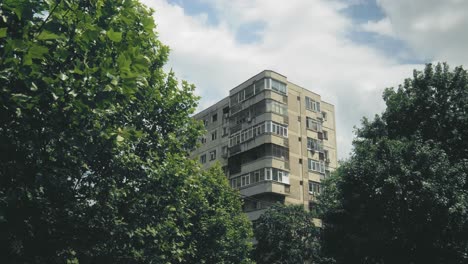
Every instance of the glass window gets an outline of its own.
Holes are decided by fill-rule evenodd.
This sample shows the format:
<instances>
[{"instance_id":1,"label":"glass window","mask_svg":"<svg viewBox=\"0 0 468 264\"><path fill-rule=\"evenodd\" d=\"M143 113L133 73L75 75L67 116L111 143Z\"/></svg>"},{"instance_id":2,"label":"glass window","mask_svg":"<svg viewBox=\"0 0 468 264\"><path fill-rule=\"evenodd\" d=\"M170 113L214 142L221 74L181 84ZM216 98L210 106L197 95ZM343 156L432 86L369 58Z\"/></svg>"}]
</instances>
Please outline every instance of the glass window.
<instances>
[{"instance_id":1,"label":"glass window","mask_svg":"<svg viewBox=\"0 0 468 264\"><path fill-rule=\"evenodd\" d=\"M238 104L239 100L238 99L238 95L236 94L230 97L230 105L233 106L237 104Z\"/></svg>"},{"instance_id":2,"label":"glass window","mask_svg":"<svg viewBox=\"0 0 468 264\"><path fill-rule=\"evenodd\" d=\"M266 168L265 170L266 180L271 180L271 168Z\"/></svg>"},{"instance_id":3,"label":"glass window","mask_svg":"<svg viewBox=\"0 0 468 264\"><path fill-rule=\"evenodd\" d=\"M215 160L216 158L216 150L214 150L210 152L210 160Z\"/></svg>"},{"instance_id":4,"label":"glass window","mask_svg":"<svg viewBox=\"0 0 468 264\"><path fill-rule=\"evenodd\" d=\"M245 98L248 98L254 95L254 86L253 84L251 85L246 88L245 89Z\"/></svg>"},{"instance_id":5,"label":"glass window","mask_svg":"<svg viewBox=\"0 0 468 264\"><path fill-rule=\"evenodd\" d=\"M284 94L288 93L286 91L286 84L285 84L273 79L271 79L271 89L279 92Z\"/></svg>"},{"instance_id":6,"label":"glass window","mask_svg":"<svg viewBox=\"0 0 468 264\"><path fill-rule=\"evenodd\" d=\"M259 171L255 171L254 174L254 182L259 182L260 180L260 172Z\"/></svg>"},{"instance_id":7,"label":"glass window","mask_svg":"<svg viewBox=\"0 0 468 264\"><path fill-rule=\"evenodd\" d=\"M256 94L265 89L265 79L264 79L257 81L255 84L255 92Z\"/></svg>"},{"instance_id":8,"label":"glass window","mask_svg":"<svg viewBox=\"0 0 468 264\"><path fill-rule=\"evenodd\" d=\"M312 194L317 195L321 193L321 184L318 182L313 181L309 181L309 193Z\"/></svg>"},{"instance_id":9,"label":"glass window","mask_svg":"<svg viewBox=\"0 0 468 264\"><path fill-rule=\"evenodd\" d=\"M317 161L310 159L308 161L308 169L312 171L314 171L325 174L325 163L322 161Z\"/></svg>"},{"instance_id":10,"label":"glass window","mask_svg":"<svg viewBox=\"0 0 468 264\"><path fill-rule=\"evenodd\" d=\"M273 168L272 171L272 177L273 181L278 181L278 170Z\"/></svg>"}]
</instances>

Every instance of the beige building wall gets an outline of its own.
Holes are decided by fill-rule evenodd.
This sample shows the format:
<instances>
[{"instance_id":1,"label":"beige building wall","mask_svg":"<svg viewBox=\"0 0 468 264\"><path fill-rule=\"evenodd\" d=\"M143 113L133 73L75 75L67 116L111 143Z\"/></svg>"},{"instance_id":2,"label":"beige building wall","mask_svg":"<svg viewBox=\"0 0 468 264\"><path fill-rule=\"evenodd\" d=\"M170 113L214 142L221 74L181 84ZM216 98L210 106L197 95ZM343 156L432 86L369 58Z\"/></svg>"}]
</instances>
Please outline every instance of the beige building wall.
<instances>
[{"instance_id":1,"label":"beige building wall","mask_svg":"<svg viewBox=\"0 0 468 264\"><path fill-rule=\"evenodd\" d=\"M195 119L204 120L206 131L204 139L200 139L200 147L192 153L207 168L217 161L221 163L233 188L239 189L244 201L244 209L251 220L257 219L265 209L277 202L285 204L301 204L307 209L313 209L316 198L320 193L320 182L337 167L337 154L334 106L326 102L317 94L288 81L286 77L273 71L265 70L232 89L227 97L210 107L195 115ZM213 157L213 150L217 154Z\"/></svg>"}]
</instances>

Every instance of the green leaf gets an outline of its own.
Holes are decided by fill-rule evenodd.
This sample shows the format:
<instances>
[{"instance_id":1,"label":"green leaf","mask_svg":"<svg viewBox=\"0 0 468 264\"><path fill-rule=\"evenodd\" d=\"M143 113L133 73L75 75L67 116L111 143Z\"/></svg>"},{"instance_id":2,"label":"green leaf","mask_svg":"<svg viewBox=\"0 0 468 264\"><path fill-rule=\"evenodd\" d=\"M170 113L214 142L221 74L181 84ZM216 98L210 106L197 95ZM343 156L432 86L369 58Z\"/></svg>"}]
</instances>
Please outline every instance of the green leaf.
<instances>
[{"instance_id":1,"label":"green leaf","mask_svg":"<svg viewBox=\"0 0 468 264\"><path fill-rule=\"evenodd\" d=\"M122 32L116 32L112 29L111 29L106 33L109 39L115 42L120 42L122 39Z\"/></svg>"},{"instance_id":2,"label":"green leaf","mask_svg":"<svg viewBox=\"0 0 468 264\"><path fill-rule=\"evenodd\" d=\"M2 38L6 37L7 32L7 28L0 28L0 38Z\"/></svg>"},{"instance_id":3,"label":"green leaf","mask_svg":"<svg viewBox=\"0 0 468 264\"><path fill-rule=\"evenodd\" d=\"M40 45L35 44L29 49L29 53L31 56L31 58L41 58L45 55L44 54L48 53L48 48Z\"/></svg>"},{"instance_id":4,"label":"green leaf","mask_svg":"<svg viewBox=\"0 0 468 264\"><path fill-rule=\"evenodd\" d=\"M59 39L63 39L66 37L63 35L58 35L49 31L45 30L38 35L37 39L42 40Z\"/></svg>"}]
</instances>

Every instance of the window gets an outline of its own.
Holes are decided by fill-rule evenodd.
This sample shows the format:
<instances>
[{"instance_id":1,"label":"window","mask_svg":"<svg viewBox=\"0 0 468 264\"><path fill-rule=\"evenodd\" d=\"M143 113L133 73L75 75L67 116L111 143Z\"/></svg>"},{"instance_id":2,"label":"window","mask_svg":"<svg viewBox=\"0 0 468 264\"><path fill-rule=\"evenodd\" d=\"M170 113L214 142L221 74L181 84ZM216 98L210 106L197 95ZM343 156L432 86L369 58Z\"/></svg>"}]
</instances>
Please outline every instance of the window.
<instances>
[{"instance_id":1,"label":"window","mask_svg":"<svg viewBox=\"0 0 468 264\"><path fill-rule=\"evenodd\" d=\"M269 112L273 112L282 115L287 115L287 108L285 105L275 101L268 100L266 104L266 111Z\"/></svg>"},{"instance_id":2,"label":"window","mask_svg":"<svg viewBox=\"0 0 468 264\"><path fill-rule=\"evenodd\" d=\"M216 140L217 138L217 132L215 129L215 131L211 133L212 139L212 140Z\"/></svg>"},{"instance_id":3,"label":"window","mask_svg":"<svg viewBox=\"0 0 468 264\"><path fill-rule=\"evenodd\" d=\"M329 161L329 151L328 150L324 150L324 159L327 161Z\"/></svg>"},{"instance_id":4,"label":"window","mask_svg":"<svg viewBox=\"0 0 468 264\"><path fill-rule=\"evenodd\" d=\"M310 151L311 150L322 152L323 150L323 143L318 140L311 138L307 138L307 147Z\"/></svg>"},{"instance_id":5,"label":"window","mask_svg":"<svg viewBox=\"0 0 468 264\"><path fill-rule=\"evenodd\" d=\"M308 97L305 97L306 107L306 109L311 110L315 112L320 112L320 102L318 102Z\"/></svg>"},{"instance_id":6,"label":"window","mask_svg":"<svg viewBox=\"0 0 468 264\"><path fill-rule=\"evenodd\" d=\"M234 188L238 187L237 184L238 178L234 178L232 179L231 180L231 187Z\"/></svg>"},{"instance_id":7,"label":"window","mask_svg":"<svg viewBox=\"0 0 468 264\"><path fill-rule=\"evenodd\" d=\"M254 87L255 86L251 85L246 88L245 89L245 98L248 98L254 95Z\"/></svg>"},{"instance_id":8,"label":"window","mask_svg":"<svg viewBox=\"0 0 468 264\"><path fill-rule=\"evenodd\" d=\"M228 153L228 146L223 146L222 149L222 155L227 155Z\"/></svg>"},{"instance_id":9,"label":"window","mask_svg":"<svg viewBox=\"0 0 468 264\"><path fill-rule=\"evenodd\" d=\"M236 94L230 97L230 105L233 106L237 104L238 104L239 100L238 102L238 95Z\"/></svg>"},{"instance_id":10,"label":"window","mask_svg":"<svg viewBox=\"0 0 468 264\"><path fill-rule=\"evenodd\" d=\"M324 129L323 134L323 139L328 140L328 131L325 131Z\"/></svg>"},{"instance_id":11,"label":"window","mask_svg":"<svg viewBox=\"0 0 468 264\"><path fill-rule=\"evenodd\" d=\"M266 128L266 132L271 132L274 134L276 134L283 137L288 137L288 129L287 127L274 122L268 121L266 123L265 121Z\"/></svg>"},{"instance_id":12,"label":"window","mask_svg":"<svg viewBox=\"0 0 468 264\"><path fill-rule=\"evenodd\" d=\"M206 154L204 154L200 156L200 161L202 164L206 163Z\"/></svg>"},{"instance_id":13,"label":"window","mask_svg":"<svg viewBox=\"0 0 468 264\"><path fill-rule=\"evenodd\" d=\"M271 180L271 174L272 168L266 168L265 171L265 177L266 175L265 179L267 180Z\"/></svg>"},{"instance_id":14,"label":"window","mask_svg":"<svg viewBox=\"0 0 468 264\"><path fill-rule=\"evenodd\" d=\"M286 160L289 160L289 153L288 149L278 145L272 144L271 145L271 156L279 158Z\"/></svg>"},{"instance_id":15,"label":"window","mask_svg":"<svg viewBox=\"0 0 468 264\"><path fill-rule=\"evenodd\" d=\"M324 111L322 111L322 116L323 120L327 120L327 113Z\"/></svg>"},{"instance_id":16,"label":"window","mask_svg":"<svg viewBox=\"0 0 468 264\"><path fill-rule=\"evenodd\" d=\"M203 123L206 128L208 125L208 120L204 119L206 120L203 120Z\"/></svg>"},{"instance_id":17,"label":"window","mask_svg":"<svg viewBox=\"0 0 468 264\"><path fill-rule=\"evenodd\" d=\"M244 130L231 136L229 141L231 147L249 140L264 133L271 133L271 132L283 137L288 137L288 127L269 121L265 122L260 124Z\"/></svg>"},{"instance_id":18,"label":"window","mask_svg":"<svg viewBox=\"0 0 468 264\"><path fill-rule=\"evenodd\" d=\"M228 127L223 127L223 133L222 137L224 137L228 135Z\"/></svg>"},{"instance_id":19,"label":"window","mask_svg":"<svg viewBox=\"0 0 468 264\"><path fill-rule=\"evenodd\" d=\"M325 173L325 163L322 161L318 161L310 159L308 161L308 167L309 171L315 171L321 173Z\"/></svg>"},{"instance_id":20,"label":"window","mask_svg":"<svg viewBox=\"0 0 468 264\"><path fill-rule=\"evenodd\" d=\"M217 120L217 116L218 118L217 114L213 114L215 115L212 115L212 122L216 122Z\"/></svg>"},{"instance_id":21,"label":"window","mask_svg":"<svg viewBox=\"0 0 468 264\"><path fill-rule=\"evenodd\" d=\"M317 204L315 202L311 201L309 201L308 208L310 212L314 215L318 215Z\"/></svg>"},{"instance_id":22,"label":"window","mask_svg":"<svg viewBox=\"0 0 468 264\"><path fill-rule=\"evenodd\" d=\"M319 182L311 181L309 181L309 193L315 195L319 195L321 192L321 186Z\"/></svg>"},{"instance_id":23,"label":"window","mask_svg":"<svg viewBox=\"0 0 468 264\"><path fill-rule=\"evenodd\" d=\"M287 93L286 86L287 85L283 83L273 79L271 79L271 89L278 92L285 94Z\"/></svg>"},{"instance_id":24,"label":"window","mask_svg":"<svg viewBox=\"0 0 468 264\"><path fill-rule=\"evenodd\" d=\"M213 160L217 159L216 158L216 150L214 150L209 153L210 155L210 161Z\"/></svg>"},{"instance_id":25,"label":"window","mask_svg":"<svg viewBox=\"0 0 468 264\"><path fill-rule=\"evenodd\" d=\"M314 131L318 131L321 132L322 130L322 123L315 120L309 117L307 117L306 120L306 126L309 130L310 129Z\"/></svg>"},{"instance_id":26,"label":"window","mask_svg":"<svg viewBox=\"0 0 468 264\"><path fill-rule=\"evenodd\" d=\"M202 137L200 140L202 144L206 143L207 139L206 141L206 137Z\"/></svg>"},{"instance_id":27,"label":"window","mask_svg":"<svg viewBox=\"0 0 468 264\"><path fill-rule=\"evenodd\" d=\"M255 94L256 94L265 89L265 79L264 79L257 81L255 84Z\"/></svg>"},{"instance_id":28,"label":"window","mask_svg":"<svg viewBox=\"0 0 468 264\"><path fill-rule=\"evenodd\" d=\"M253 182L259 182L260 180L260 172L259 171L255 171L254 174L254 178Z\"/></svg>"},{"instance_id":29,"label":"window","mask_svg":"<svg viewBox=\"0 0 468 264\"><path fill-rule=\"evenodd\" d=\"M250 173L242 176L241 177L241 186L245 186L250 184Z\"/></svg>"},{"instance_id":30,"label":"window","mask_svg":"<svg viewBox=\"0 0 468 264\"><path fill-rule=\"evenodd\" d=\"M264 168L239 176L235 178L231 179L231 185L233 188L237 188L241 187L255 183L265 181L265 180L270 181L274 181L282 183L289 184L289 173L275 168Z\"/></svg>"}]
</instances>

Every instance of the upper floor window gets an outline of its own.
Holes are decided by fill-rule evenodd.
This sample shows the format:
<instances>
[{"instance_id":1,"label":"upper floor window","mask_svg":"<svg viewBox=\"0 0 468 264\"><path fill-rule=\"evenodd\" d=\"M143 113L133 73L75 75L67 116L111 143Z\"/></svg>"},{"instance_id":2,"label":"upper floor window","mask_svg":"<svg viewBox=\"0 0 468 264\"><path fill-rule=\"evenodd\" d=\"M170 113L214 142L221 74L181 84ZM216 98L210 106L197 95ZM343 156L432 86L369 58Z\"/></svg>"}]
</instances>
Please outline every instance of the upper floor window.
<instances>
[{"instance_id":1,"label":"upper floor window","mask_svg":"<svg viewBox=\"0 0 468 264\"><path fill-rule=\"evenodd\" d=\"M311 110L315 112L320 112L320 102L318 102L308 97L305 97L306 107L306 109Z\"/></svg>"},{"instance_id":2,"label":"upper floor window","mask_svg":"<svg viewBox=\"0 0 468 264\"><path fill-rule=\"evenodd\" d=\"M272 133L284 137L288 137L288 127L271 121L268 121L244 130L231 136L230 139L230 145L231 147L241 143L249 140L255 137L265 133Z\"/></svg>"},{"instance_id":3,"label":"upper floor window","mask_svg":"<svg viewBox=\"0 0 468 264\"><path fill-rule=\"evenodd\" d=\"M306 120L306 127L314 131L322 132L322 123L313 119L309 117L307 117Z\"/></svg>"},{"instance_id":4,"label":"upper floor window","mask_svg":"<svg viewBox=\"0 0 468 264\"><path fill-rule=\"evenodd\" d=\"M210 155L210 160L215 160L216 158L216 150L214 150L209 153Z\"/></svg>"},{"instance_id":5,"label":"upper floor window","mask_svg":"<svg viewBox=\"0 0 468 264\"><path fill-rule=\"evenodd\" d=\"M318 161L310 159L308 159L308 168L310 171L314 171L322 173L325 173L325 163L322 161Z\"/></svg>"},{"instance_id":6,"label":"upper floor window","mask_svg":"<svg viewBox=\"0 0 468 264\"><path fill-rule=\"evenodd\" d=\"M327 120L327 112L323 111L322 110L322 114L321 112L323 120Z\"/></svg>"},{"instance_id":7,"label":"upper floor window","mask_svg":"<svg viewBox=\"0 0 468 264\"><path fill-rule=\"evenodd\" d=\"M282 183L289 184L289 172L274 168L268 167L269 168L264 168L230 179L232 188L238 188L242 187L259 182L268 181L273 181Z\"/></svg>"},{"instance_id":8,"label":"upper floor window","mask_svg":"<svg viewBox=\"0 0 468 264\"><path fill-rule=\"evenodd\" d=\"M311 138L307 138L307 148L311 150L318 151L323 151L323 143L318 140Z\"/></svg>"},{"instance_id":9,"label":"upper floor window","mask_svg":"<svg viewBox=\"0 0 468 264\"><path fill-rule=\"evenodd\" d=\"M218 117L217 113L213 115L212 116L212 122L216 122Z\"/></svg>"},{"instance_id":10,"label":"upper floor window","mask_svg":"<svg viewBox=\"0 0 468 264\"><path fill-rule=\"evenodd\" d=\"M287 85L274 79L271 79L271 89L278 92L285 94L287 94L286 86Z\"/></svg>"},{"instance_id":11,"label":"upper floor window","mask_svg":"<svg viewBox=\"0 0 468 264\"><path fill-rule=\"evenodd\" d=\"M270 100L268 100L266 104L266 111L269 112L273 112L282 115L287 115L287 106L278 102Z\"/></svg>"},{"instance_id":12,"label":"upper floor window","mask_svg":"<svg viewBox=\"0 0 468 264\"><path fill-rule=\"evenodd\" d=\"M212 140L216 140L217 138L217 130L215 130L215 131L211 133L212 139Z\"/></svg>"},{"instance_id":13,"label":"upper floor window","mask_svg":"<svg viewBox=\"0 0 468 264\"><path fill-rule=\"evenodd\" d=\"M309 193L315 195L319 195L321 192L321 184L318 182L313 181L309 181Z\"/></svg>"},{"instance_id":14,"label":"upper floor window","mask_svg":"<svg viewBox=\"0 0 468 264\"><path fill-rule=\"evenodd\" d=\"M202 164L206 163L206 154L204 154L200 156L200 161Z\"/></svg>"}]
</instances>

